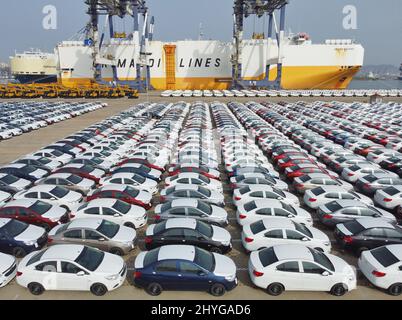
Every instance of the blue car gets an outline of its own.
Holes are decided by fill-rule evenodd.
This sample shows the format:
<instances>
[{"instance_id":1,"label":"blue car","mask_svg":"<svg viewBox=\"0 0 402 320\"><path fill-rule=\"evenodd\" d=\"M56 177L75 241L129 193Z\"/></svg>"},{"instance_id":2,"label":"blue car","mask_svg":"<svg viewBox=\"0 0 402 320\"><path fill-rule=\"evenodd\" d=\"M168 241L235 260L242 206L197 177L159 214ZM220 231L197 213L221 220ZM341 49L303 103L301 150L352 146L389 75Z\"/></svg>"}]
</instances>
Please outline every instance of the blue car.
<instances>
[{"instance_id":1,"label":"blue car","mask_svg":"<svg viewBox=\"0 0 402 320\"><path fill-rule=\"evenodd\" d=\"M33 251L39 250L45 246L47 242L47 233L43 228L25 223L17 220L5 218L0 218L0 252L13 255L18 258L22 258L27 254Z\"/></svg>"},{"instance_id":2,"label":"blue car","mask_svg":"<svg viewBox=\"0 0 402 320\"><path fill-rule=\"evenodd\" d=\"M236 265L231 259L223 255L215 253L211 253L203 249L194 246L182 245L168 245L148 251L140 253L135 261L134 285L138 287L144 288L147 293L153 296L160 295L163 290L202 291L208 292L214 296L222 296L228 291L233 290L237 285L238 281L236 275Z\"/></svg>"},{"instance_id":3,"label":"blue car","mask_svg":"<svg viewBox=\"0 0 402 320\"><path fill-rule=\"evenodd\" d=\"M8 174L23 179L25 179L33 183L37 181L38 179L24 172L19 169L14 168L4 167L5 168L0 168L0 173Z\"/></svg>"}]
</instances>

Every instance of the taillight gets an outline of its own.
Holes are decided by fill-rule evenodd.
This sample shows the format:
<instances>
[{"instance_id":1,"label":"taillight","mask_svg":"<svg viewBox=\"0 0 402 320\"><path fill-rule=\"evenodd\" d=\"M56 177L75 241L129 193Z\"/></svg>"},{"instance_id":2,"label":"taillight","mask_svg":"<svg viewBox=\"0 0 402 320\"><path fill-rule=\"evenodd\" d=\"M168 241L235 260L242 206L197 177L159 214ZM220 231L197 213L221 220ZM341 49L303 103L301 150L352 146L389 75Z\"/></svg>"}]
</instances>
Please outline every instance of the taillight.
<instances>
[{"instance_id":1,"label":"taillight","mask_svg":"<svg viewBox=\"0 0 402 320\"><path fill-rule=\"evenodd\" d=\"M155 220L160 220L161 218L161 216L159 215L155 215Z\"/></svg>"},{"instance_id":2,"label":"taillight","mask_svg":"<svg viewBox=\"0 0 402 320\"><path fill-rule=\"evenodd\" d=\"M248 216L241 214L240 214L239 217L240 219L244 219Z\"/></svg>"},{"instance_id":3,"label":"taillight","mask_svg":"<svg viewBox=\"0 0 402 320\"><path fill-rule=\"evenodd\" d=\"M17 271L16 275L17 277L22 275L23 273L19 271Z\"/></svg>"},{"instance_id":4,"label":"taillight","mask_svg":"<svg viewBox=\"0 0 402 320\"><path fill-rule=\"evenodd\" d=\"M375 277L383 277L387 274L376 270L373 270L372 273Z\"/></svg>"},{"instance_id":5,"label":"taillight","mask_svg":"<svg viewBox=\"0 0 402 320\"><path fill-rule=\"evenodd\" d=\"M229 186L233 189L237 188L237 184L233 184L233 183Z\"/></svg>"},{"instance_id":6,"label":"taillight","mask_svg":"<svg viewBox=\"0 0 402 320\"><path fill-rule=\"evenodd\" d=\"M296 189L297 188L301 188L304 187L304 184L302 184L298 183L300 184L295 184Z\"/></svg>"},{"instance_id":7,"label":"taillight","mask_svg":"<svg viewBox=\"0 0 402 320\"><path fill-rule=\"evenodd\" d=\"M48 237L47 242L49 244L53 242L55 240L52 238Z\"/></svg>"},{"instance_id":8,"label":"taillight","mask_svg":"<svg viewBox=\"0 0 402 320\"><path fill-rule=\"evenodd\" d=\"M253 269L253 273L256 277L260 277L264 275L264 273L254 270Z\"/></svg>"},{"instance_id":9,"label":"taillight","mask_svg":"<svg viewBox=\"0 0 402 320\"><path fill-rule=\"evenodd\" d=\"M134 278L137 279L141 277L142 275L142 273L138 271L137 270L134 274Z\"/></svg>"},{"instance_id":10,"label":"taillight","mask_svg":"<svg viewBox=\"0 0 402 320\"><path fill-rule=\"evenodd\" d=\"M165 183L165 186L170 186L170 184L169 183Z\"/></svg>"},{"instance_id":11,"label":"taillight","mask_svg":"<svg viewBox=\"0 0 402 320\"><path fill-rule=\"evenodd\" d=\"M354 173L348 173L348 175L349 177L354 176Z\"/></svg>"},{"instance_id":12,"label":"taillight","mask_svg":"<svg viewBox=\"0 0 402 320\"><path fill-rule=\"evenodd\" d=\"M250 243L254 241L254 239L247 237L246 236L245 241L248 243Z\"/></svg>"},{"instance_id":13,"label":"taillight","mask_svg":"<svg viewBox=\"0 0 402 320\"><path fill-rule=\"evenodd\" d=\"M353 240L352 236L344 236L343 239L344 242L347 243L352 243L353 241Z\"/></svg>"},{"instance_id":14,"label":"taillight","mask_svg":"<svg viewBox=\"0 0 402 320\"><path fill-rule=\"evenodd\" d=\"M227 167L231 166L231 164L227 163L229 164L226 164Z\"/></svg>"},{"instance_id":15,"label":"taillight","mask_svg":"<svg viewBox=\"0 0 402 320\"><path fill-rule=\"evenodd\" d=\"M309 200L307 201L311 202L315 202L318 200L314 198L309 198Z\"/></svg>"},{"instance_id":16,"label":"taillight","mask_svg":"<svg viewBox=\"0 0 402 320\"><path fill-rule=\"evenodd\" d=\"M145 240L146 245L147 244L151 244L153 240L152 239L151 237L146 237Z\"/></svg>"},{"instance_id":17,"label":"taillight","mask_svg":"<svg viewBox=\"0 0 402 320\"><path fill-rule=\"evenodd\" d=\"M234 199L237 201L241 200L241 197L235 197Z\"/></svg>"},{"instance_id":18,"label":"taillight","mask_svg":"<svg viewBox=\"0 0 402 320\"><path fill-rule=\"evenodd\" d=\"M326 214L322 217L325 219L332 219L333 217L333 216L329 214Z\"/></svg>"},{"instance_id":19,"label":"taillight","mask_svg":"<svg viewBox=\"0 0 402 320\"><path fill-rule=\"evenodd\" d=\"M383 201L386 202L390 202L393 200L389 198L384 198Z\"/></svg>"},{"instance_id":20,"label":"taillight","mask_svg":"<svg viewBox=\"0 0 402 320\"><path fill-rule=\"evenodd\" d=\"M161 202L165 202L166 201L166 197L165 196L161 196L160 199Z\"/></svg>"},{"instance_id":21,"label":"taillight","mask_svg":"<svg viewBox=\"0 0 402 320\"><path fill-rule=\"evenodd\" d=\"M70 217L71 219L76 217L75 216L74 214L70 214Z\"/></svg>"}]
</instances>

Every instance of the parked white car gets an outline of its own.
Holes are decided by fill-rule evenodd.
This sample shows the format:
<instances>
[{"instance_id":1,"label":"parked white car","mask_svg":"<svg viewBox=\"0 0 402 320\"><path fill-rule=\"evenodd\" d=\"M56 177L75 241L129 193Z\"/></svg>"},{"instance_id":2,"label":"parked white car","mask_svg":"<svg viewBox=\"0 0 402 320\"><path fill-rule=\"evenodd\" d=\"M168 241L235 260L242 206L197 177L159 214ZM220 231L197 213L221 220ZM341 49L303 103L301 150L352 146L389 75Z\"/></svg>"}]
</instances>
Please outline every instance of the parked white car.
<instances>
[{"instance_id":1,"label":"parked white car","mask_svg":"<svg viewBox=\"0 0 402 320\"><path fill-rule=\"evenodd\" d=\"M56 245L40 251L32 253L26 256L18 265L17 278L17 283L26 288L34 295L40 295L46 290L90 291L95 295L100 296L121 286L125 280L127 272L127 268L124 261L121 257L92 248L80 245Z\"/></svg>"},{"instance_id":2,"label":"parked white car","mask_svg":"<svg viewBox=\"0 0 402 320\"><path fill-rule=\"evenodd\" d=\"M391 186L381 190L377 190L374 196L374 199L375 203L386 209L393 210L398 207L402 206L402 186L400 186L394 185L396 186Z\"/></svg>"},{"instance_id":3,"label":"parked white car","mask_svg":"<svg viewBox=\"0 0 402 320\"><path fill-rule=\"evenodd\" d=\"M256 286L265 290L271 295L277 296L285 291L325 291L337 296L342 296L347 292L356 289L356 271L342 259L332 254L324 253L302 245L280 245L257 251L251 252L248 269L251 280Z\"/></svg>"},{"instance_id":4,"label":"parked white car","mask_svg":"<svg viewBox=\"0 0 402 320\"><path fill-rule=\"evenodd\" d=\"M223 192L223 187L221 182L217 180L208 178L200 174L196 173L181 173L175 176L165 178L165 185L171 187L169 186L196 184L194 185L199 185L203 186L212 190L218 190L219 192Z\"/></svg>"},{"instance_id":5,"label":"parked white car","mask_svg":"<svg viewBox=\"0 0 402 320\"><path fill-rule=\"evenodd\" d=\"M32 182L26 179L16 177L16 176L8 174L2 173L0 173L0 181L5 184L18 190L21 191L28 187L32 185Z\"/></svg>"},{"instance_id":6,"label":"parked white car","mask_svg":"<svg viewBox=\"0 0 402 320\"><path fill-rule=\"evenodd\" d=\"M295 205L300 205L300 202L297 196L289 192L281 190L271 186L263 185L251 185L240 188L233 189L233 203L237 206L240 204L254 200L266 199L270 199L283 201Z\"/></svg>"},{"instance_id":7,"label":"parked white car","mask_svg":"<svg viewBox=\"0 0 402 320\"><path fill-rule=\"evenodd\" d=\"M9 282L13 280L16 275L17 271L16 258L10 255L0 253L0 288L6 286Z\"/></svg>"},{"instance_id":8,"label":"parked white car","mask_svg":"<svg viewBox=\"0 0 402 320\"><path fill-rule=\"evenodd\" d=\"M138 189L145 190L153 194L155 194L158 190L158 184L154 179L146 178L138 174L132 173L116 173L112 175L101 179L100 181L100 185L116 184L120 184L129 185Z\"/></svg>"}]
</instances>

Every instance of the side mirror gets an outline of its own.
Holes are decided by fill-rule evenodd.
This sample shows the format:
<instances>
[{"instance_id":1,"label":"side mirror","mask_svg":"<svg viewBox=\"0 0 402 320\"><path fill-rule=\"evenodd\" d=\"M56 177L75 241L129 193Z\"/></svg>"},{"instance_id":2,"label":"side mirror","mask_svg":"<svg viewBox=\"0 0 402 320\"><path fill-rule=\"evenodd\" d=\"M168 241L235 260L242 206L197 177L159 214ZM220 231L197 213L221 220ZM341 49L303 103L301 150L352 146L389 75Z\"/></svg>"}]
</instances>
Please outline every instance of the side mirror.
<instances>
[{"instance_id":1,"label":"side mirror","mask_svg":"<svg viewBox=\"0 0 402 320\"><path fill-rule=\"evenodd\" d=\"M288 218L293 218L294 217L291 213L290 215L289 213Z\"/></svg>"},{"instance_id":2,"label":"side mirror","mask_svg":"<svg viewBox=\"0 0 402 320\"><path fill-rule=\"evenodd\" d=\"M116 213L115 215L114 213L114 217L120 217L120 214Z\"/></svg>"},{"instance_id":3,"label":"side mirror","mask_svg":"<svg viewBox=\"0 0 402 320\"><path fill-rule=\"evenodd\" d=\"M205 238L203 237L198 237L198 240L201 241L205 241Z\"/></svg>"},{"instance_id":4,"label":"side mirror","mask_svg":"<svg viewBox=\"0 0 402 320\"><path fill-rule=\"evenodd\" d=\"M84 276L85 274L85 272L84 271L80 271L75 275L80 276Z\"/></svg>"},{"instance_id":5,"label":"side mirror","mask_svg":"<svg viewBox=\"0 0 402 320\"><path fill-rule=\"evenodd\" d=\"M205 276L208 274L204 273L206 272L200 271L196 274L198 274L198 276Z\"/></svg>"},{"instance_id":6,"label":"side mirror","mask_svg":"<svg viewBox=\"0 0 402 320\"><path fill-rule=\"evenodd\" d=\"M52 200L54 201L57 200L55 197L53 197L49 199Z\"/></svg>"},{"instance_id":7,"label":"side mirror","mask_svg":"<svg viewBox=\"0 0 402 320\"><path fill-rule=\"evenodd\" d=\"M305 237L301 239L301 241L306 242L306 241L310 241L310 239L306 237Z\"/></svg>"},{"instance_id":8,"label":"side mirror","mask_svg":"<svg viewBox=\"0 0 402 320\"><path fill-rule=\"evenodd\" d=\"M102 237L97 240L101 242L107 241L106 240L106 239Z\"/></svg>"},{"instance_id":9,"label":"side mirror","mask_svg":"<svg viewBox=\"0 0 402 320\"><path fill-rule=\"evenodd\" d=\"M327 271L324 271L322 274L322 276L328 276L331 274Z\"/></svg>"}]
</instances>

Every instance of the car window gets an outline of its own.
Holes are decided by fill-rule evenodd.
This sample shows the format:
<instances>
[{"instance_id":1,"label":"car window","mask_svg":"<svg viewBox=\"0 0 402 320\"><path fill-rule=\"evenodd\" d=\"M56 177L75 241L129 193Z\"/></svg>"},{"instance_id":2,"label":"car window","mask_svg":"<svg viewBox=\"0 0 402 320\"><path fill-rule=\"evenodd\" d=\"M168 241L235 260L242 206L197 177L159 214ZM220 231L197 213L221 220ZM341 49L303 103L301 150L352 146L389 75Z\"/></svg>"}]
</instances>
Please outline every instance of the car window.
<instances>
[{"instance_id":1,"label":"car window","mask_svg":"<svg viewBox=\"0 0 402 320\"><path fill-rule=\"evenodd\" d=\"M33 199L37 198L38 194L37 192L29 192L31 193L27 193L25 196L25 198ZM44 197L43 199L45 199Z\"/></svg>"},{"instance_id":2,"label":"car window","mask_svg":"<svg viewBox=\"0 0 402 320\"><path fill-rule=\"evenodd\" d=\"M291 215L291 213L283 209L279 208L273 208L274 214L276 216L289 217L287 216Z\"/></svg>"},{"instance_id":3,"label":"car window","mask_svg":"<svg viewBox=\"0 0 402 320\"><path fill-rule=\"evenodd\" d=\"M174 208L169 211L169 214L173 215L177 215L184 216L185 214L185 209L183 208ZM195 209L191 209L193 210L198 213L199 212Z\"/></svg>"},{"instance_id":4,"label":"car window","mask_svg":"<svg viewBox=\"0 0 402 320\"><path fill-rule=\"evenodd\" d=\"M373 229L369 229L363 232L363 235L366 236L377 238L381 238L385 237L385 234L384 229L380 228L371 228Z\"/></svg>"},{"instance_id":5,"label":"car window","mask_svg":"<svg viewBox=\"0 0 402 320\"><path fill-rule=\"evenodd\" d=\"M300 240L306 237L302 234L296 231L292 230L286 230L286 235L287 239L296 240Z\"/></svg>"},{"instance_id":6,"label":"car window","mask_svg":"<svg viewBox=\"0 0 402 320\"><path fill-rule=\"evenodd\" d=\"M0 214L3 215L16 215L17 211L17 209L16 208L8 207L9 208L4 208L0 210Z\"/></svg>"},{"instance_id":7,"label":"car window","mask_svg":"<svg viewBox=\"0 0 402 320\"><path fill-rule=\"evenodd\" d=\"M265 233L265 237L269 238L273 238L282 239L283 237L283 233L282 229L278 229L276 230L267 231L269 232Z\"/></svg>"},{"instance_id":8,"label":"car window","mask_svg":"<svg viewBox=\"0 0 402 320\"><path fill-rule=\"evenodd\" d=\"M183 237L183 230L181 229L176 228L172 229L169 229L164 232L162 236L167 237Z\"/></svg>"},{"instance_id":9,"label":"car window","mask_svg":"<svg viewBox=\"0 0 402 320\"><path fill-rule=\"evenodd\" d=\"M196 238L200 237L200 233L199 235L198 231L189 229L184 229L183 232L184 232L184 236L187 238Z\"/></svg>"},{"instance_id":10,"label":"car window","mask_svg":"<svg viewBox=\"0 0 402 320\"><path fill-rule=\"evenodd\" d=\"M102 236L102 235L95 231L91 230L85 230L85 239L92 240L98 240L105 237Z\"/></svg>"},{"instance_id":11,"label":"car window","mask_svg":"<svg viewBox=\"0 0 402 320\"><path fill-rule=\"evenodd\" d=\"M275 268L279 271L286 272L300 272L299 267L299 265L297 261L289 261L291 262L286 262L279 265Z\"/></svg>"},{"instance_id":12,"label":"car window","mask_svg":"<svg viewBox=\"0 0 402 320\"><path fill-rule=\"evenodd\" d=\"M55 197L49 193L45 192L41 192L40 194L40 198L43 199L51 199Z\"/></svg>"},{"instance_id":13,"label":"car window","mask_svg":"<svg viewBox=\"0 0 402 320\"><path fill-rule=\"evenodd\" d=\"M61 264L61 272L64 273L72 274L76 274L81 271L83 271L83 270L74 264L67 262L62 261Z\"/></svg>"},{"instance_id":14,"label":"car window","mask_svg":"<svg viewBox=\"0 0 402 320\"><path fill-rule=\"evenodd\" d=\"M110 208L104 207L102 207L102 209L103 215L112 216L116 215L117 214L119 213Z\"/></svg>"},{"instance_id":15,"label":"car window","mask_svg":"<svg viewBox=\"0 0 402 320\"><path fill-rule=\"evenodd\" d=\"M357 198L356 196L352 194L342 193L341 195L340 193L340 198L343 199L349 200L353 200Z\"/></svg>"},{"instance_id":16,"label":"car window","mask_svg":"<svg viewBox=\"0 0 402 320\"><path fill-rule=\"evenodd\" d=\"M183 273L196 274L203 270L194 264L195 263L185 261L181 261L179 264L180 273L181 272Z\"/></svg>"},{"instance_id":17,"label":"car window","mask_svg":"<svg viewBox=\"0 0 402 320\"><path fill-rule=\"evenodd\" d=\"M339 199L339 193L327 193L325 196L325 198L332 199Z\"/></svg>"},{"instance_id":18,"label":"car window","mask_svg":"<svg viewBox=\"0 0 402 320\"><path fill-rule=\"evenodd\" d=\"M121 184L122 180L121 178L116 178L109 181L112 183L117 184Z\"/></svg>"},{"instance_id":19,"label":"car window","mask_svg":"<svg viewBox=\"0 0 402 320\"><path fill-rule=\"evenodd\" d=\"M392 229L386 228L385 230L384 228L385 236L388 238L398 239L402 239L402 233L397 231L398 230Z\"/></svg>"},{"instance_id":20,"label":"car window","mask_svg":"<svg viewBox=\"0 0 402 320\"><path fill-rule=\"evenodd\" d=\"M48 261L39 264L35 266L35 270L37 271L48 272L57 272L57 261Z\"/></svg>"},{"instance_id":21,"label":"car window","mask_svg":"<svg viewBox=\"0 0 402 320\"><path fill-rule=\"evenodd\" d=\"M48 178L45 182L48 184L51 184L56 185L57 183L57 179L53 178L49 179Z\"/></svg>"},{"instance_id":22,"label":"car window","mask_svg":"<svg viewBox=\"0 0 402 320\"><path fill-rule=\"evenodd\" d=\"M162 273L165 272L177 272L177 264L175 260L169 260L167 261L163 261L159 262L155 268L155 271L158 272Z\"/></svg>"},{"instance_id":23,"label":"car window","mask_svg":"<svg viewBox=\"0 0 402 320\"><path fill-rule=\"evenodd\" d=\"M176 197L187 198L187 191L183 190L182 191L178 191L174 193L175 198ZM192 194L193 193L190 193L190 197L195 197L196 195L196 193Z\"/></svg>"},{"instance_id":24,"label":"car window","mask_svg":"<svg viewBox=\"0 0 402 320\"><path fill-rule=\"evenodd\" d=\"M82 238L82 234L81 230L73 230L65 232L63 236L65 237L63 238L80 239Z\"/></svg>"},{"instance_id":25,"label":"car window","mask_svg":"<svg viewBox=\"0 0 402 320\"><path fill-rule=\"evenodd\" d=\"M346 208L340 211L340 213L344 215L358 216L359 214L359 210L356 208Z\"/></svg>"},{"instance_id":26,"label":"car window","mask_svg":"<svg viewBox=\"0 0 402 320\"><path fill-rule=\"evenodd\" d=\"M90 208L85 210L84 213L87 214L96 215L100 214L100 209L95 207L94 208Z\"/></svg>"},{"instance_id":27,"label":"car window","mask_svg":"<svg viewBox=\"0 0 402 320\"><path fill-rule=\"evenodd\" d=\"M280 198L280 195L276 193L272 192L267 192L269 191L265 192L267 198L276 199Z\"/></svg>"},{"instance_id":28,"label":"car window","mask_svg":"<svg viewBox=\"0 0 402 320\"><path fill-rule=\"evenodd\" d=\"M326 270L314 263L308 262L302 262L304 273L317 274L323 274Z\"/></svg>"},{"instance_id":29,"label":"car window","mask_svg":"<svg viewBox=\"0 0 402 320\"><path fill-rule=\"evenodd\" d=\"M178 178L177 183L184 184L188 184L189 183L189 179L187 178L180 178L182 179L179 179Z\"/></svg>"},{"instance_id":30,"label":"car window","mask_svg":"<svg viewBox=\"0 0 402 320\"><path fill-rule=\"evenodd\" d=\"M103 198L113 198L113 191L103 191L98 194L97 195ZM96 193L95 194L96 196Z\"/></svg>"},{"instance_id":31,"label":"car window","mask_svg":"<svg viewBox=\"0 0 402 320\"><path fill-rule=\"evenodd\" d=\"M257 192L252 192L248 195L251 197L262 198L264 197L264 193L261 191Z\"/></svg>"}]
</instances>

